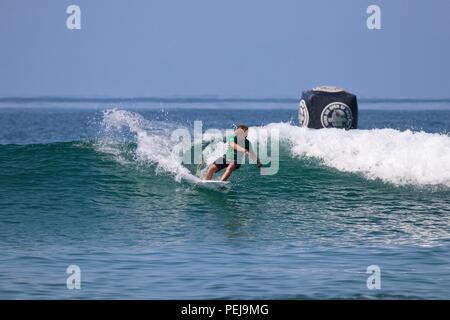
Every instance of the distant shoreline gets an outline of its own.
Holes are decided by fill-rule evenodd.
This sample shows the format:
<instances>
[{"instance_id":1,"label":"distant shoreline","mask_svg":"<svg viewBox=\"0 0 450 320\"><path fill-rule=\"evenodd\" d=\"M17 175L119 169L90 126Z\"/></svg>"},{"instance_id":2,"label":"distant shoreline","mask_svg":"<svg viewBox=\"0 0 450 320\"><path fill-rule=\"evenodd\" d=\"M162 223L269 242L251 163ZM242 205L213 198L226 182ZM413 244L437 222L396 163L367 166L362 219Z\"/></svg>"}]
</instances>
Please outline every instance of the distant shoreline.
<instances>
[{"instance_id":1,"label":"distant shoreline","mask_svg":"<svg viewBox=\"0 0 450 320\"><path fill-rule=\"evenodd\" d=\"M45 102L81 103L79 102L90 103L114 103L121 102L142 103L144 102L151 103L229 103L298 103L301 97L295 98L231 98L209 97L112 97L106 98L84 97L0 97L0 103L22 103ZM363 103L377 104L380 103L450 103L450 98L440 99L424 99L402 98L358 98L358 102Z\"/></svg>"}]
</instances>

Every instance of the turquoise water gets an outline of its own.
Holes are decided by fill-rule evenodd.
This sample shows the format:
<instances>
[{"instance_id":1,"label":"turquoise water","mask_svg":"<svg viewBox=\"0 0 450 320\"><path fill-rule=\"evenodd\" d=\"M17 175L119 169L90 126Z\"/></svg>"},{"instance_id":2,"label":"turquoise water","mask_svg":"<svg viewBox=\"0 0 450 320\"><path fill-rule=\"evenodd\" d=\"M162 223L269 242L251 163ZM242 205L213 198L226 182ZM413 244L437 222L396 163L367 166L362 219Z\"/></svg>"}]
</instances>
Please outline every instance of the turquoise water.
<instances>
[{"instance_id":1,"label":"turquoise water","mask_svg":"<svg viewBox=\"0 0 450 320\"><path fill-rule=\"evenodd\" d=\"M232 102L203 105L190 104L118 103L114 109L111 103L3 102L0 109L0 299L115 298L131 299L250 298L450 298L450 125L450 105L441 105L434 111L423 103L409 111L388 104L362 105L359 131L301 129L295 126L297 114L295 105L282 103L260 107L249 103ZM173 161L171 145L165 143L173 130L182 127L192 128L193 120L202 120L204 129L228 129L235 123L245 122L254 128L277 128L281 137L279 173L272 176L260 176L255 166L245 165L232 176L232 188L228 194L200 189L191 180L192 165L182 165ZM67 290L65 269L73 263L81 268L81 290ZM368 290L366 268L377 264L381 269L382 290Z\"/></svg>"}]
</instances>

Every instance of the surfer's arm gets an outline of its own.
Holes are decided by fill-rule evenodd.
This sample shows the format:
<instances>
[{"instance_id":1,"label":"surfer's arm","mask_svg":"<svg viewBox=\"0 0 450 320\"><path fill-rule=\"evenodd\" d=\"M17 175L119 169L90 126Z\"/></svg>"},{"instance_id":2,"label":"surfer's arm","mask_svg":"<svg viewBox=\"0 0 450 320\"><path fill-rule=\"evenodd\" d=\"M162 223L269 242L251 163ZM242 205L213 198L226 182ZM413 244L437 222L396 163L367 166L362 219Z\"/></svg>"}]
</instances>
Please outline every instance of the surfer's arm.
<instances>
[{"instance_id":1,"label":"surfer's arm","mask_svg":"<svg viewBox=\"0 0 450 320\"><path fill-rule=\"evenodd\" d=\"M229 143L230 147L239 152L243 153L247 153L247 150L238 144L233 142L231 142Z\"/></svg>"},{"instance_id":2,"label":"surfer's arm","mask_svg":"<svg viewBox=\"0 0 450 320\"><path fill-rule=\"evenodd\" d=\"M245 150L246 154L253 160L256 161L256 166L259 168L263 167L262 166L262 164L261 164L259 159L255 153L252 149L250 146L248 150Z\"/></svg>"},{"instance_id":3,"label":"surfer's arm","mask_svg":"<svg viewBox=\"0 0 450 320\"><path fill-rule=\"evenodd\" d=\"M251 159L256 161L256 164L258 168L259 168L263 167L258 158L254 152L251 147L248 149L243 148L243 147L236 143L232 142L229 143L230 147L239 152L241 152L247 154Z\"/></svg>"}]
</instances>

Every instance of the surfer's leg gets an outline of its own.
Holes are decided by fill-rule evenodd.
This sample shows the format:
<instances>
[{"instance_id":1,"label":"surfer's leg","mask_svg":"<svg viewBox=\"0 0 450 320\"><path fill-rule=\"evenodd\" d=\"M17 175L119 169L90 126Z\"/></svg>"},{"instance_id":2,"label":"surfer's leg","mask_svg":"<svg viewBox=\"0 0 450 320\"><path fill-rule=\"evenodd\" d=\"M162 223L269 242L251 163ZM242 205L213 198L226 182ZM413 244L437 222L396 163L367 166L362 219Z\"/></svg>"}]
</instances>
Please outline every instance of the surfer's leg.
<instances>
[{"instance_id":1,"label":"surfer's leg","mask_svg":"<svg viewBox=\"0 0 450 320\"><path fill-rule=\"evenodd\" d=\"M211 180L215 173L220 171L227 167L226 159L224 158L220 158L218 159L212 163L208 169L204 180Z\"/></svg>"},{"instance_id":2,"label":"surfer's leg","mask_svg":"<svg viewBox=\"0 0 450 320\"><path fill-rule=\"evenodd\" d=\"M211 180L214 174L214 173L218 171L218 169L217 165L213 163L213 164L210 165L207 171L205 178L205 180Z\"/></svg>"},{"instance_id":3,"label":"surfer's leg","mask_svg":"<svg viewBox=\"0 0 450 320\"><path fill-rule=\"evenodd\" d=\"M223 175L221 176L220 181L227 181L228 179L231 175L234 170L237 169L237 165L234 163L230 163L227 167L227 168Z\"/></svg>"}]
</instances>

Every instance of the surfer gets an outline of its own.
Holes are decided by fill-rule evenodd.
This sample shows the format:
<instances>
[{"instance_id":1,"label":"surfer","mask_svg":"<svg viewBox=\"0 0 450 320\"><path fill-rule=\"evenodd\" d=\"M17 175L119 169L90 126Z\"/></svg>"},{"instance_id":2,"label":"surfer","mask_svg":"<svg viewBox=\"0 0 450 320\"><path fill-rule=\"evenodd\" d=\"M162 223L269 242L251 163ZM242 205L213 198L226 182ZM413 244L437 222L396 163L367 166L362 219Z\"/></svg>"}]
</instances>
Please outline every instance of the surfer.
<instances>
[{"instance_id":1,"label":"surfer","mask_svg":"<svg viewBox=\"0 0 450 320\"><path fill-rule=\"evenodd\" d=\"M262 170L262 165L254 152L248 139L247 138L249 127L243 124L241 124L236 127L235 133L227 138L227 150L225 155L212 163L207 170L205 180L211 180L214 174L226 168L225 172L224 172L219 181L227 181L231 175L233 171L239 169L244 160L244 156L248 155L252 160L256 160L256 166Z\"/></svg>"}]
</instances>

